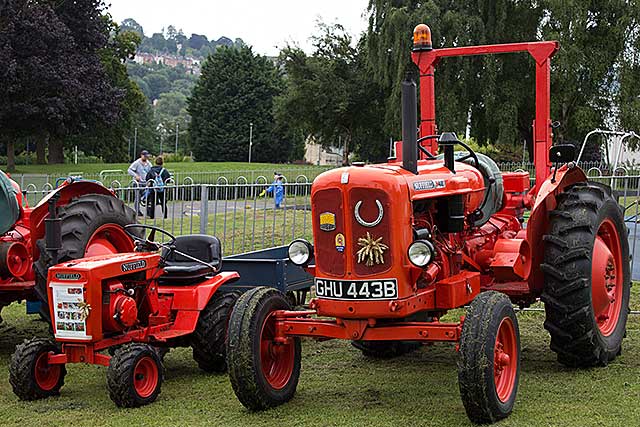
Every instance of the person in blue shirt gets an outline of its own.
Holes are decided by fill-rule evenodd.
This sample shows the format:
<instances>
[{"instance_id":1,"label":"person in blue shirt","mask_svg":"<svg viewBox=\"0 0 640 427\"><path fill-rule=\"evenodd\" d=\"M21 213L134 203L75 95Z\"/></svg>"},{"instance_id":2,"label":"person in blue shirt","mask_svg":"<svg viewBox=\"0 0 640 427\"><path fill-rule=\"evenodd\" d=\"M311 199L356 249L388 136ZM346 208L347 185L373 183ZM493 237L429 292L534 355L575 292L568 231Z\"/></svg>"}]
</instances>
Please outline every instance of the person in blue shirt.
<instances>
[{"instance_id":1,"label":"person in blue shirt","mask_svg":"<svg viewBox=\"0 0 640 427\"><path fill-rule=\"evenodd\" d=\"M262 197L266 194L274 194L275 208L279 209L284 199L284 193L283 176L277 173L274 173L274 181L271 186L264 190L260 193L260 197Z\"/></svg>"}]
</instances>

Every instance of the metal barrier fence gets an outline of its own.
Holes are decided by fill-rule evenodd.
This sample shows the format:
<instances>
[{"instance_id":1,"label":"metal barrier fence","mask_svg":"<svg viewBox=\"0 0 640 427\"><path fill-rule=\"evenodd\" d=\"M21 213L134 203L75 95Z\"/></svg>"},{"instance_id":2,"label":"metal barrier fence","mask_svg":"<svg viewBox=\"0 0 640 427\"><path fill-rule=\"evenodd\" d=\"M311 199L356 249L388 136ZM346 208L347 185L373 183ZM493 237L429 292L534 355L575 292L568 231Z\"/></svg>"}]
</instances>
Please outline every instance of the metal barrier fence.
<instances>
[{"instance_id":1,"label":"metal barrier fence","mask_svg":"<svg viewBox=\"0 0 640 427\"><path fill-rule=\"evenodd\" d=\"M243 176L231 183L226 177L220 177L216 184L194 184L190 178L179 184L169 179L163 187L156 187L152 181L142 185L119 186L117 182L110 189L132 209L139 211L138 222L159 227L174 235L199 234L215 235L222 241L225 256L287 244L296 238L302 237L311 240L311 218L310 203L311 183L306 176L299 176L292 182L282 183L283 199L280 205L276 206L274 197L275 187L267 194L263 194L272 184L264 177L259 177L256 182L250 182ZM40 190L27 190L25 194L30 205L34 205L53 187Z\"/></svg>"},{"instance_id":2,"label":"metal barrier fence","mask_svg":"<svg viewBox=\"0 0 640 427\"><path fill-rule=\"evenodd\" d=\"M176 183L188 182L196 184L216 184L220 178L226 178L230 183L239 179L245 179L250 182L254 182L265 177L272 178L274 172L282 173L286 181L291 181L302 174L312 180L321 173L334 167L331 166L309 166L293 167L289 165L273 170L236 170L202 171L178 172L168 169ZM125 169L104 170L99 173L72 172L67 175L53 174L12 174L12 178L24 189L44 191L49 191L62 179L72 176L80 177L87 180L97 181L108 187L113 185L124 186L130 186L132 178Z\"/></svg>"}]
</instances>

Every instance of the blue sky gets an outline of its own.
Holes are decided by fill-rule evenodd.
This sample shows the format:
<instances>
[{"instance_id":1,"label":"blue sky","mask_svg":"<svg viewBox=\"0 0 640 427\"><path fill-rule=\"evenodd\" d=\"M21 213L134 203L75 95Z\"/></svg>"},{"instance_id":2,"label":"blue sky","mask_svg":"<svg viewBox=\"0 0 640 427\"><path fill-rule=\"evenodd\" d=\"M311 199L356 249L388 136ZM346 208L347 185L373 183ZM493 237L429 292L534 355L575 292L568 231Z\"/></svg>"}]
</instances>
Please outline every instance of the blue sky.
<instances>
[{"instance_id":1,"label":"blue sky","mask_svg":"<svg viewBox=\"0 0 640 427\"><path fill-rule=\"evenodd\" d=\"M295 41L305 50L310 51L309 38L313 33L316 20L320 18L329 23L337 22L346 27L349 32L356 36L366 28L367 22L363 15L366 11L368 0L283 0L277 1L243 0L208 1L198 0L110 0L110 12L116 21L120 22L129 17L136 19L143 27L148 36L172 24L178 29L182 28L187 36L193 33L204 34L210 39L216 39L224 35L231 38L240 37L248 44L253 46L256 53L275 56L286 43Z\"/></svg>"}]
</instances>

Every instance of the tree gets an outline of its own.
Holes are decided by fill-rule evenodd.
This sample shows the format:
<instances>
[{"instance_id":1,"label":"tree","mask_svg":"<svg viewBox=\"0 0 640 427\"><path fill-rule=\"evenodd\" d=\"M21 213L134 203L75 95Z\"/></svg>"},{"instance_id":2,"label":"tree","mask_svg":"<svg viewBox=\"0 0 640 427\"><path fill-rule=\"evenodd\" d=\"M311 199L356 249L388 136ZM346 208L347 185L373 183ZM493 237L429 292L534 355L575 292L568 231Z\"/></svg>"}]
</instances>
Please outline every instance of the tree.
<instances>
[{"instance_id":1,"label":"tree","mask_svg":"<svg viewBox=\"0 0 640 427\"><path fill-rule=\"evenodd\" d=\"M343 149L344 163L348 162L351 150L355 151L359 158L370 160L382 160L385 156L388 139L383 136L381 124L384 115L382 108L384 99L378 85L368 81L370 73L363 58L366 51L364 43L360 44L358 48L352 46L352 39L341 25L326 25L319 22L318 29L320 35L313 39L314 51L313 56L307 56L301 49L290 46L282 50L280 58L285 67L287 78L287 88L284 94L278 98L276 114L279 123L288 123L307 134L326 147L339 147Z\"/></svg>"},{"instance_id":2,"label":"tree","mask_svg":"<svg viewBox=\"0 0 640 427\"><path fill-rule=\"evenodd\" d=\"M367 33L370 63L374 78L383 88L387 97L385 129L395 135L400 133L399 85L406 72L416 70L410 60L411 32L416 24L424 22L432 27L434 47L444 47L553 39L560 40L560 50L552 62L552 117L562 123L555 138L572 141L582 140L585 133L594 127L602 126L621 109L627 110L610 95L617 82L622 81L622 72L632 68L619 66L622 55L629 51L629 39L637 30L637 1L610 0L599 2L549 0L541 2L532 0L515 2L504 0L476 2L468 1L433 0L428 2L371 0L369 5L370 23ZM449 58L440 62L436 74L436 95L439 129L464 133L469 125L471 133L481 144L492 143L502 146L512 146L526 139L531 149L532 139L531 125L534 115L534 88L535 80L532 59L525 55L500 55L491 57ZM635 89L630 84L624 98L629 100Z\"/></svg>"},{"instance_id":3,"label":"tree","mask_svg":"<svg viewBox=\"0 0 640 427\"><path fill-rule=\"evenodd\" d=\"M74 144L79 146L82 151L98 156L108 162L128 161L129 157L126 153L129 138L133 135L135 126L141 130L146 127L151 127L152 123L147 121L149 106L148 100L137 85L128 75L125 63L134 57L141 40L139 34L129 31L123 31L112 21L110 28L111 37L106 48L101 50L101 59L106 72L113 86L123 91L125 95L121 100L119 107L120 114L116 123L111 125L101 124L96 125L73 140Z\"/></svg>"},{"instance_id":4,"label":"tree","mask_svg":"<svg viewBox=\"0 0 640 427\"><path fill-rule=\"evenodd\" d=\"M0 88L0 133L15 138L35 137L38 145L39 160L44 162L44 142L49 139L49 163L59 163L63 161L63 139L71 135L77 134L98 123L113 124L117 119L119 112L118 105L123 93L110 84L100 60L99 50L106 45L108 34L106 22L102 17L104 6L101 1L55 3L55 10L48 1L36 2L24 0L9 0L0 12L0 38L3 47L0 60L0 75L6 76Z\"/></svg>"},{"instance_id":5,"label":"tree","mask_svg":"<svg viewBox=\"0 0 640 427\"><path fill-rule=\"evenodd\" d=\"M144 31L142 26L135 20L131 18L130 18L123 20L123 21L120 26L120 31L124 32L129 31L131 31L139 35L141 41L144 37Z\"/></svg>"},{"instance_id":6,"label":"tree","mask_svg":"<svg viewBox=\"0 0 640 427\"><path fill-rule=\"evenodd\" d=\"M154 33L150 39L149 41L150 45L151 48L158 52L164 52L167 46L167 42L165 39L163 34L161 33Z\"/></svg>"},{"instance_id":7,"label":"tree","mask_svg":"<svg viewBox=\"0 0 640 427\"><path fill-rule=\"evenodd\" d=\"M169 91L171 87L171 84L165 73L155 72L144 77L144 80L148 86L150 91L149 95L149 99L152 100L158 99L162 93Z\"/></svg>"},{"instance_id":8,"label":"tree","mask_svg":"<svg viewBox=\"0 0 640 427\"><path fill-rule=\"evenodd\" d=\"M254 54L250 47L234 48L220 47L215 54L209 56L203 66L201 75L188 102L188 110L191 115L190 133L193 152L199 161L245 161L248 157L250 123L253 123L253 161L284 161L288 159L291 148L289 141L280 138L275 129L273 113L274 98L281 92L282 80L276 67L267 58Z\"/></svg>"},{"instance_id":9,"label":"tree","mask_svg":"<svg viewBox=\"0 0 640 427\"><path fill-rule=\"evenodd\" d=\"M203 46L208 44L209 43L207 37L203 35L196 34L192 34L188 41L188 43L189 47L195 50L200 50Z\"/></svg>"}]
</instances>

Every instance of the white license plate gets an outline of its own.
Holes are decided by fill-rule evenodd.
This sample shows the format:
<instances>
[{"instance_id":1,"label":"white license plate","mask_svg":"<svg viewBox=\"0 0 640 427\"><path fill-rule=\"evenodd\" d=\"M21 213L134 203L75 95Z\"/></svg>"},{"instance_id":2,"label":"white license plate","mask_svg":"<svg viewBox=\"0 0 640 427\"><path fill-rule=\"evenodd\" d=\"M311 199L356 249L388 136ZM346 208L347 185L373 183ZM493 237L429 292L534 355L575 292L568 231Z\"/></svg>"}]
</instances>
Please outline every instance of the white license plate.
<instances>
[{"instance_id":1,"label":"white license plate","mask_svg":"<svg viewBox=\"0 0 640 427\"><path fill-rule=\"evenodd\" d=\"M319 298L345 300L390 300L398 298L398 288L396 279L345 281L329 279L315 278L314 282L316 291L316 294Z\"/></svg>"}]
</instances>

